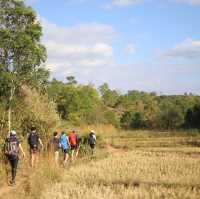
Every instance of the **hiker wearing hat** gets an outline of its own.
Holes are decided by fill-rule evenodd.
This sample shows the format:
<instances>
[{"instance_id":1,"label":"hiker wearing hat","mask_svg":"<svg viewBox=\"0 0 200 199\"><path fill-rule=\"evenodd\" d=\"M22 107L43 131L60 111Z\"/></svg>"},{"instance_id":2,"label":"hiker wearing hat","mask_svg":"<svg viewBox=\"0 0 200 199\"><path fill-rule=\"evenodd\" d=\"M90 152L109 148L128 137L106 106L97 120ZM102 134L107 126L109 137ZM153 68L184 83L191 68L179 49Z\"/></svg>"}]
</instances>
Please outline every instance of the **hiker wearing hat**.
<instances>
[{"instance_id":1,"label":"hiker wearing hat","mask_svg":"<svg viewBox=\"0 0 200 199\"><path fill-rule=\"evenodd\" d=\"M19 140L18 139L16 135L16 131L12 130L9 134L5 140L4 148L4 152L6 157L10 164L11 168L11 176L10 185L15 185L15 180L17 171L17 167L19 159L19 152L20 150L24 158L25 156L25 154Z\"/></svg>"},{"instance_id":2,"label":"hiker wearing hat","mask_svg":"<svg viewBox=\"0 0 200 199\"><path fill-rule=\"evenodd\" d=\"M94 151L96 143L96 136L94 130L91 130L88 136L88 143L90 146L92 150L92 155L94 152Z\"/></svg>"}]
</instances>

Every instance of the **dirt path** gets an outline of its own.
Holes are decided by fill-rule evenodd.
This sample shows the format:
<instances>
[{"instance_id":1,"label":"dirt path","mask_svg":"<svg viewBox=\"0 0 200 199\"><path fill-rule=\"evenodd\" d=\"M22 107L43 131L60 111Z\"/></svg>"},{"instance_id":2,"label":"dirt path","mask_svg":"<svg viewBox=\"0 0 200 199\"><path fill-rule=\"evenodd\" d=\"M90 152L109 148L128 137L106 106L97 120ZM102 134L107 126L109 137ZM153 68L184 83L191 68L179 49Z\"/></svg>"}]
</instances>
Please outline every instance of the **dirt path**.
<instances>
[{"instance_id":1,"label":"dirt path","mask_svg":"<svg viewBox=\"0 0 200 199\"><path fill-rule=\"evenodd\" d=\"M28 163L26 159L24 163L21 162L19 166L17 175L16 180L16 185L14 186L10 186L6 183L3 184L0 188L0 199L2 199L9 198L9 194L14 191L15 191L19 188L20 191L22 189L18 187L24 186L24 184L28 181L30 168L28 167ZM107 144L103 146L103 149L107 152L105 153L112 154L117 154L126 152L128 150L126 150L122 148L116 148L110 144ZM81 163L84 164L84 162Z\"/></svg>"},{"instance_id":2,"label":"dirt path","mask_svg":"<svg viewBox=\"0 0 200 199\"><path fill-rule=\"evenodd\" d=\"M9 177L7 177L7 179L5 183L0 187L0 199L5 199L7 195L11 192L16 190L21 186L23 186L24 182L26 182L28 178L28 171L29 169L27 167L27 160L24 160L26 161L22 163L24 164L19 165L19 167L17 171L18 171L16 178L16 185L14 186L10 186L8 182L9 182ZM9 163L6 167L10 167ZM10 174L10 170L8 174L9 176Z\"/></svg>"}]
</instances>

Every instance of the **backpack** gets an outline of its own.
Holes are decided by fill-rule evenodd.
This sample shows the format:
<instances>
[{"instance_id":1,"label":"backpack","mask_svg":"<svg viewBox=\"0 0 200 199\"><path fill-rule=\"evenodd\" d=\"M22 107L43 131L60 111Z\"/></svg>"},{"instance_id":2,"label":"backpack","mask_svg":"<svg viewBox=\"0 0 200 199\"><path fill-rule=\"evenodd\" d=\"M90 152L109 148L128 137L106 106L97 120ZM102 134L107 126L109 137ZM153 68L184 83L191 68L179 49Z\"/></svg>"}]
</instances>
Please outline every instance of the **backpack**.
<instances>
[{"instance_id":1,"label":"backpack","mask_svg":"<svg viewBox=\"0 0 200 199\"><path fill-rule=\"evenodd\" d=\"M69 136L69 142L71 146L76 146L77 144L77 135L74 133L70 133Z\"/></svg>"},{"instance_id":2,"label":"backpack","mask_svg":"<svg viewBox=\"0 0 200 199\"><path fill-rule=\"evenodd\" d=\"M37 148L39 144L39 137L37 133L35 133L31 132L28 138L28 142L31 148Z\"/></svg>"},{"instance_id":3,"label":"backpack","mask_svg":"<svg viewBox=\"0 0 200 199\"><path fill-rule=\"evenodd\" d=\"M94 133L90 133L92 134L89 134L88 141L88 143L94 145L96 142L96 137Z\"/></svg>"},{"instance_id":4,"label":"backpack","mask_svg":"<svg viewBox=\"0 0 200 199\"><path fill-rule=\"evenodd\" d=\"M19 154L19 142L17 138L15 137L9 137L11 138L7 138L5 144L5 154L12 157L17 157Z\"/></svg>"},{"instance_id":5,"label":"backpack","mask_svg":"<svg viewBox=\"0 0 200 199\"><path fill-rule=\"evenodd\" d=\"M59 143L59 138L56 138L54 137L51 142L52 148L53 146L54 151L56 151L60 148Z\"/></svg>"}]
</instances>

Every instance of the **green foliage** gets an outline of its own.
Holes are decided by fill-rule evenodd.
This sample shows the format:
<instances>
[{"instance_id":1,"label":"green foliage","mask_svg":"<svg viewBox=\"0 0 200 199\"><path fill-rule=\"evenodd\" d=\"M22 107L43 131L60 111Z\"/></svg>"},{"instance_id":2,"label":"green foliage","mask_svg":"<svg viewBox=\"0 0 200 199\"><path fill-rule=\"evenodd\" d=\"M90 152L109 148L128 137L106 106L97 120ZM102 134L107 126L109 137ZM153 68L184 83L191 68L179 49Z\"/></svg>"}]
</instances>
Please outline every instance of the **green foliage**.
<instances>
[{"instance_id":1,"label":"green foliage","mask_svg":"<svg viewBox=\"0 0 200 199\"><path fill-rule=\"evenodd\" d=\"M6 109L8 112L8 125L10 129L12 110L16 108L20 90L21 86L26 84L30 84L30 82L35 81L39 83L40 78L36 79L37 73L41 74L41 69L40 67L41 63L45 61L46 57L46 53L45 48L40 42L40 38L42 35L42 29L36 17L36 15L32 8L25 6L24 1L10 0L1 0L0 3L0 65L0 98L6 105Z\"/></svg>"},{"instance_id":2,"label":"green foliage","mask_svg":"<svg viewBox=\"0 0 200 199\"><path fill-rule=\"evenodd\" d=\"M69 121L75 124L88 123L92 122L90 121L95 121L95 114L94 116L95 110L96 110L101 106L101 102L96 89L89 85L82 86L80 85L77 86L73 84L69 84L67 83L65 84L56 80L53 80L50 84L48 88L48 91L50 98L54 100L57 104L57 108L61 118Z\"/></svg>"},{"instance_id":3,"label":"green foliage","mask_svg":"<svg viewBox=\"0 0 200 199\"><path fill-rule=\"evenodd\" d=\"M14 76L17 81L24 82L28 74L34 73L37 68L46 58L45 48L40 43L40 38L42 34L41 26L37 20L35 12L29 7L26 7L22 1L10 0L1 0L0 5L0 36L0 52L1 58L0 65L2 70L7 76L11 75Z\"/></svg>"},{"instance_id":4,"label":"green foliage","mask_svg":"<svg viewBox=\"0 0 200 199\"><path fill-rule=\"evenodd\" d=\"M68 76L66 79L68 80L67 84L69 85L73 85L77 84L77 81L76 81L74 76Z\"/></svg>"},{"instance_id":5,"label":"green foliage","mask_svg":"<svg viewBox=\"0 0 200 199\"><path fill-rule=\"evenodd\" d=\"M121 118L121 122L120 120L122 128L128 129L131 128L132 124L132 119L133 113L130 111L128 111L124 113Z\"/></svg>"},{"instance_id":6,"label":"green foliage","mask_svg":"<svg viewBox=\"0 0 200 199\"><path fill-rule=\"evenodd\" d=\"M185 117L185 126L188 128L195 128L200 129L200 103L196 105L191 109L188 109L188 110Z\"/></svg>"},{"instance_id":7,"label":"green foliage","mask_svg":"<svg viewBox=\"0 0 200 199\"><path fill-rule=\"evenodd\" d=\"M107 111L104 113L105 123L111 124L116 127L119 128L120 127L120 123L119 119L116 114L117 113L115 113L112 111Z\"/></svg>"},{"instance_id":8,"label":"green foliage","mask_svg":"<svg viewBox=\"0 0 200 199\"><path fill-rule=\"evenodd\" d=\"M107 83L104 83L103 85L99 87L99 90L102 97L103 101L106 106L114 107L115 106L117 102L119 97L119 93L115 90L108 89L110 88L109 87Z\"/></svg>"}]
</instances>

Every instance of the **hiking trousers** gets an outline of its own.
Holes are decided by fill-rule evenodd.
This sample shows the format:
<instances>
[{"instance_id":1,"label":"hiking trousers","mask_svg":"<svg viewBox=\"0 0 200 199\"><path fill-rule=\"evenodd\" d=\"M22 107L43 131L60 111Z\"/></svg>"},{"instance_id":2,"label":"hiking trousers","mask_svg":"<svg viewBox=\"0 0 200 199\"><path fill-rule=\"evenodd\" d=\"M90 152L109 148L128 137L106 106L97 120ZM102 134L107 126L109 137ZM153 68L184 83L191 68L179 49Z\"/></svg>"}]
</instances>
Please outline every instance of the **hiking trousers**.
<instances>
[{"instance_id":1,"label":"hiking trousers","mask_svg":"<svg viewBox=\"0 0 200 199\"><path fill-rule=\"evenodd\" d=\"M8 156L8 160L10 164L11 168L11 170L12 182L16 182L15 181L17 170L18 162L19 158L17 157L12 157Z\"/></svg>"}]
</instances>

